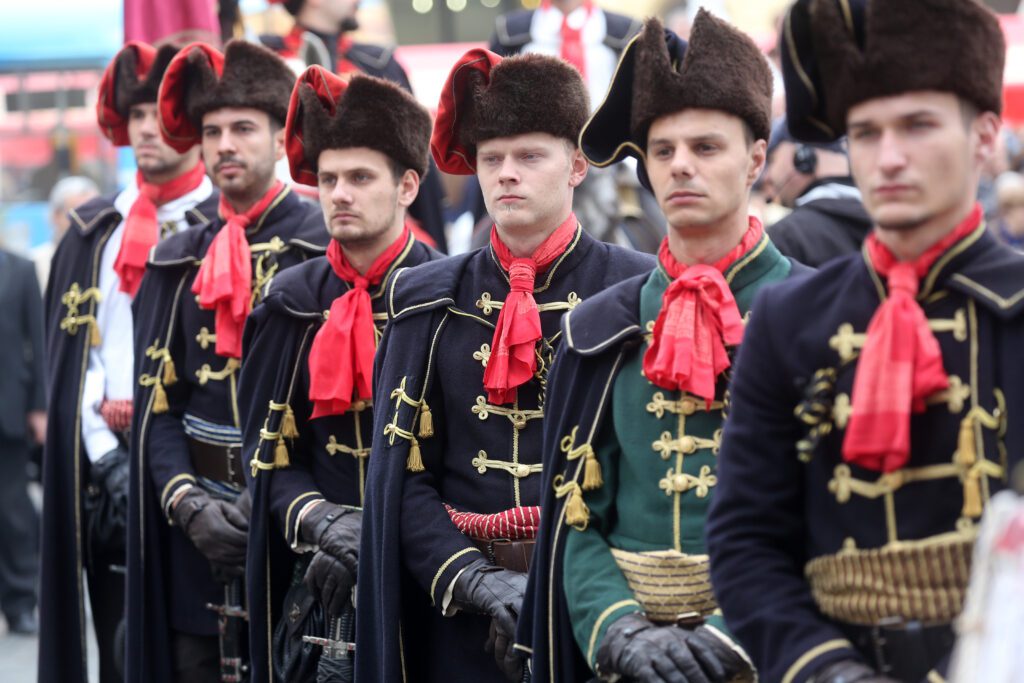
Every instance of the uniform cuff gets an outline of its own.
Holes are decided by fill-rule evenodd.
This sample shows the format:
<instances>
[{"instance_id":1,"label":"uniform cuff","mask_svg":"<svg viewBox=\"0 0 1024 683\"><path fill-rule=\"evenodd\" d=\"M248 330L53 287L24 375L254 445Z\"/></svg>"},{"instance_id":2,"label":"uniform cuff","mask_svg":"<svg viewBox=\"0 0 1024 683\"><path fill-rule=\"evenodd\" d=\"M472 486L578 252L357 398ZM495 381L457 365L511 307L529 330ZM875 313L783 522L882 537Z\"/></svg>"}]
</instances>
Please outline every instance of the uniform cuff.
<instances>
[{"instance_id":1,"label":"uniform cuff","mask_svg":"<svg viewBox=\"0 0 1024 683\"><path fill-rule=\"evenodd\" d=\"M638 601L631 599L624 599L609 605L598 617L595 621L588 644L586 659L592 670L596 671L596 661L597 651L609 627L616 621L629 614L642 612L642 607Z\"/></svg>"},{"instance_id":2,"label":"uniform cuff","mask_svg":"<svg viewBox=\"0 0 1024 683\"><path fill-rule=\"evenodd\" d=\"M171 513L171 504L177 497L179 492L187 488L191 488L196 482L195 476L189 474L179 474L168 481L163 490L161 496L161 507L169 520Z\"/></svg>"},{"instance_id":3,"label":"uniform cuff","mask_svg":"<svg viewBox=\"0 0 1024 683\"><path fill-rule=\"evenodd\" d=\"M860 656L849 641L845 639L833 639L819 644L806 651L796 659L786 672L782 679L782 683L804 683L825 666L833 662L848 658L860 659Z\"/></svg>"},{"instance_id":4,"label":"uniform cuff","mask_svg":"<svg viewBox=\"0 0 1024 683\"><path fill-rule=\"evenodd\" d=\"M445 594L456 578L466 566L474 560L482 558L480 551L474 545L460 550L448 558L438 569L433 579L430 589L431 600L434 605L445 605Z\"/></svg>"}]
</instances>

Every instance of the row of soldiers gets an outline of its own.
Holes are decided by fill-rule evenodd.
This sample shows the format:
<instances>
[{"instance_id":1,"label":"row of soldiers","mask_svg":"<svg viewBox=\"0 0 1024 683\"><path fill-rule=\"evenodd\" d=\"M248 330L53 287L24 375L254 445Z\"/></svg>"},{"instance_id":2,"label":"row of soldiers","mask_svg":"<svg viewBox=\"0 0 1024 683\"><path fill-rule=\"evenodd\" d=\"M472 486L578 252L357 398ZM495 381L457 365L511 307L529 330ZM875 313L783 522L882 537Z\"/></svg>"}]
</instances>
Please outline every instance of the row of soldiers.
<instances>
[{"instance_id":1,"label":"row of soldiers","mask_svg":"<svg viewBox=\"0 0 1024 683\"><path fill-rule=\"evenodd\" d=\"M1005 46L996 17L974 0L798 0L787 15L782 39L790 132L798 139L827 145L847 134L852 171L876 227L861 252L814 271L782 255L748 208L751 187L764 169L773 83L765 58L748 36L705 12L698 14L687 43L651 18L624 50L606 96L594 113L578 69L558 57L470 50L453 66L434 118L399 85L355 71L340 77L320 65L295 75L275 52L244 41L170 49L128 44L106 71L97 108L101 127L115 144L133 146L139 169L134 185L77 209L53 266L47 301L51 404L47 451L40 679L85 681L83 574L87 574L104 680L183 681L580 681L584 680L849 682L944 680L981 513L1017 461L1021 431L1012 420L1024 384L1013 338L1020 340L1024 259L993 241L975 200L979 172L998 135ZM586 173L630 156L669 227L656 259L597 241L582 228L571 207ZM449 174L476 176L493 225L487 247L447 259L418 239L409 216L432 165ZM273 173L283 157L295 182L317 187L319 207L303 201ZM940 35L957 50L922 51ZM118 544L117 524L127 524L127 549ZM122 613L126 644L114 647Z\"/></svg>"}]
</instances>

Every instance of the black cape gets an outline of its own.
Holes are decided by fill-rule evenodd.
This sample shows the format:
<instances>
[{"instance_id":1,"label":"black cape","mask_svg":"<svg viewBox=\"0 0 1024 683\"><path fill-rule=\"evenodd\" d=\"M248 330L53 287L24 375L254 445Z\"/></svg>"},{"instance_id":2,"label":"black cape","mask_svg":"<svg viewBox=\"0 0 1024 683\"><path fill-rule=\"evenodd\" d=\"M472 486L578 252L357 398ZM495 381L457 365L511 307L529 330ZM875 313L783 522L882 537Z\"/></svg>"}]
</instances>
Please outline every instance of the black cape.
<instances>
[{"instance_id":1,"label":"black cape","mask_svg":"<svg viewBox=\"0 0 1024 683\"><path fill-rule=\"evenodd\" d=\"M151 451L177 449L177 444L151 440L150 429L156 385L143 386L136 385L131 439L131 482L129 500L128 553L126 599L127 636L125 680L158 683L171 681L172 666L167 577L170 572L189 571L183 559L168 552L172 534L181 535L181 531L169 526L152 482L150 465ZM216 218L203 227L177 235L160 244L151 255L146 274L133 304L135 319L136 376L162 377L164 361L147 357L145 349L158 340L167 348L176 337L194 335L196 330L180 330L179 306L186 297L192 297L191 285L212 239L223 224L223 219ZM286 186L279 201L272 204L254 230L250 241L273 242L275 238L282 242L276 255L278 267L283 269L322 253L328 237L319 208L301 199ZM194 577L197 586L210 581L208 565L202 564L205 575ZM188 539L178 539L193 549Z\"/></svg>"},{"instance_id":2,"label":"black cape","mask_svg":"<svg viewBox=\"0 0 1024 683\"><path fill-rule=\"evenodd\" d=\"M280 618L297 555L289 546L295 535L294 521L303 505L318 498L342 505L361 507L359 472L348 457L342 462L342 455L330 456L322 469L313 467L314 462L329 456L322 455L327 439L336 435L340 443L352 443L349 432L354 432L353 416L327 416L310 421L312 406L308 399L308 362L310 346L333 301L350 287L338 277L325 257L318 257L290 269L275 279L262 303L254 310L247 322L243 344L243 369L239 383L244 442L244 462L254 458L272 467L277 439L263 440L260 431L279 432L283 413L268 410L269 403L286 404L294 410L299 436L287 441L292 477L278 477L275 469L246 470L253 501L249 538L246 583L248 593L251 681L273 681L271 635ZM382 283L370 291L375 313L385 313L384 294L388 278L397 268L410 267L442 256L420 242L413 240L396 260ZM372 414L359 415L364 440L372 434ZM284 528L273 510L276 506L289 508ZM289 506L290 501L303 503Z\"/></svg>"},{"instance_id":3,"label":"black cape","mask_svg":"<svg viewBox=\"0 0 1024 683\"><path fill-rule=\"evenodd\" d=\"M104 245L123 219L113 204L116 195L95 198L70 212L71 225L54 253L45 299L48 406L47 436L43 464L43 483L45 495L42 524L42 556L40 582L40 641L37 676L40 682L87 681L85 607L82 491L90 470L79 428L80 405L88 359L91 326L86 321L62 329L62 321L70 315L95 316L97 300L92 296L78 304L76 315L62 300L75 286L80 295L99 283L99 265ZM218 196L216 191L185 214L190 225L203 224L216 215Z\"/></svg>"}]
</instances>

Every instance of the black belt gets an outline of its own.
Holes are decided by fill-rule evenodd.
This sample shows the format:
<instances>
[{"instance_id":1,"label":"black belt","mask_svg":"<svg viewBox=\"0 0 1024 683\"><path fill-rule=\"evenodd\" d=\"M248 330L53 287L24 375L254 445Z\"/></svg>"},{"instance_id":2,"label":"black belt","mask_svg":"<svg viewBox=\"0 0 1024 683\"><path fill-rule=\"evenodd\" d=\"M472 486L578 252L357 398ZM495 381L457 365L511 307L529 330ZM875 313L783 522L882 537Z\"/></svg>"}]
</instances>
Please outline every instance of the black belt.
<instances>
[{"instance_id":1,"label":"black belt","mask_svg":"<svg viewBox=\"0 0 1024 683\"><path fill-rule=\"evenodd\" d=\"M233 483L240 486L246 485L242 463L241 446L221 446L198 440L191 437L187 437L191 462L195 471L198 476L217 481Z\"/></svg>"},{"instance_id":2,"label":"black belt","mask_svg":"<svg viewBox=\"0 0 1024 683\"><path fill-rule=\"evenodd\" d=\"M517 540L501 539L487 540L471 538L472 543L482 552L491 564L514 571L526 573L529 569L536 540L531 539L525 540Z\"/></svg>"},{"instance_id":3,"label":"black belt","mask_svg":"<svg viewBox=\"0 0 1024 683\"><path fill-rule=\"evenodd\" d=\"M903 681L921 681L951 653L957 639L951 623L927 626L917 621L904 621L897 617L874 626L840 625L864 658L881 673Z\"/></svg>"}]
</instances>

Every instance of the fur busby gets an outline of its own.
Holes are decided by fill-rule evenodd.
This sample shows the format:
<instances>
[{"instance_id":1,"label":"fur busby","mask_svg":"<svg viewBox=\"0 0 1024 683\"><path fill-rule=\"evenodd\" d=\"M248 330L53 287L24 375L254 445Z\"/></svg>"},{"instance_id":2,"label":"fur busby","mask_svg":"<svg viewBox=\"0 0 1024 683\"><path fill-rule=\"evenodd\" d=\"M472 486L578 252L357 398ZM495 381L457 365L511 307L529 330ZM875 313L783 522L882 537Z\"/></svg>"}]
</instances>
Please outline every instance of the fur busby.
<instances>
[{"instance_id":1,"label":"fur busby","mask_svg":"<svg viewBox=\"0 0 1024 683\"><path fill-rule=\"evenodd\" d=\"M121 49L107 67L100 82L97 104L97 121L104 135L116 146L130 145L127 132L127 124L130 108L137 104L156 103L159 84L171 60L178 51L178 46L166 45L156 49L146 43L131 41Z\"/></svg>"},{"instance_id":2,"label":"fur busby","mask_svg":"<svg viewBox=\"0 0 1024 683\"><path fill-rule=\"evenodd\" d=\"M431 150L438 167L447 173L467 175L475 173L476 145L487 140L538 132L546 133L575 142L589 111L589 95L581 76L570 64L558 58L536 54L523 54L503 59L494 53L478 48L469 51L455 64L443 88L431 142Z\"/></svg>"},{"instance_id":3,"label":"fur busby","mask_svg":"<svg viewBox=\"0 0 1024 683\"><path fill-rule=\"evenodd\" d=\"M995 14L975 0L799 0L788 13L783 27L782 52L790 130L796 138L811 142L834 140L845 133L848 109L867 100L916 91L947 91L972 103L982 111L1002 112L1002 80L1006 49L1004 37ZM933 45L938 38L949 49L929 50L922 46Z\"/></svg>"},{"instance_id":4,"label":"fur busby","mask_svg":"<svg viewBox=\"0 0 1024 683\"><path fill-rule=\"evenodd\" d=\"M159 91L158 104L163 137L168 144L181 152L199 142L202 118L205 113L225 107L252 108L264 111L283 126L286 120L290 95L295 81L295 74L278 55L263 46L241 40L232 40L227 44L223 54L205 43L193 43L182 49L169 65Z\"/></svg>"},{"instance_id":5,"label":"fur busby","mask_svg":"<svg viewBox=\"0 0 1024 683\"><path fill-rule=\"evenodd\" d=\"M381 152L402 166L416 171L422 179L427 171L432 120L428 111L408 92L390 81L356 73L348 82L319 66L314 65L306 69L293 88L288 114L285 134L288 159L293 179L304 184L317 185L317 159L323 150L365 147Z\"/></svg>"}]
</instances>

